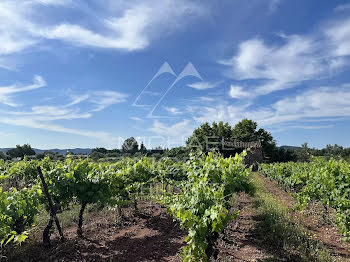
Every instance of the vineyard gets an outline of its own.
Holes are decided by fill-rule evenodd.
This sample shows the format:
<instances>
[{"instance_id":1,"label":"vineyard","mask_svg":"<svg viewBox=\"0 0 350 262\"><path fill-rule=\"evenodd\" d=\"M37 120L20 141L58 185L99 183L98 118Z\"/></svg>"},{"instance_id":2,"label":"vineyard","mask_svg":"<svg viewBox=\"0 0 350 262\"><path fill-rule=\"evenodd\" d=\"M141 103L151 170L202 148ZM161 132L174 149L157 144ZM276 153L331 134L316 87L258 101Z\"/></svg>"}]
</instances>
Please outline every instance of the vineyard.
<instances>
[{"instance_id":1,"label":"vineyard","mask_svg":"<svg viewBox=\"0 0 350 262\"><path fill-rule=\"evenodd\" d=\"M224 259L231 255L243 236L237 235L241 230L237 229L248 212L250 220L254 208L253 197L260 206L259 216L277 214L272 223L272 217L262 219L264 230L270 225L271 229L264 237L275 231L274 227L284 221L283 230L294 230L295 223L290 221L286 209L277 210L274 204L270 205L271 198L265 191L266 183L262 176L253 173L245 166L243 159L246 153L225 159L217 153L192 154L187 161L179 161L166 157L156 160L147 156L138 159L126 158L117 162L109 162L72 159L68 158L63 161L52 161L47 157L42 160L24 160L16 162L0 161L1 200L0 207L0 232L2 256L5 260L9 253L19 250L31 241L31 234L36 234L37 226L44 216L48 218L41 232L42 249L49 251L58 246L56 239L63 245L66 233L65 222L61 229L58 218L74 209L79 210L68 224L75 224L75 233L78 238L86 240L92 230L84 219L89 208L94 209L95 220L106 212L123 216L127 214L140 224L143 220L141 230L151 223L146 219L165 208L168 215L160 214L166 221L169 214L174 222L163 224L168 232L183 232L185 244L177 247L177 252L182 261L232 261ZM287 163L263 164L260 171L296 197L296 208L303 210L313 201L322 203L325 216L335 210L337 227L345 242L350 240L350 165L341 161L316 159L309 163ZM301 231L288 235L286 240L277 239L283 243L281 250L290 242L294 249L296 245L307 246L305 253L306 261L332 261L321 241L311 239ZM279 252L280 247L273 235L268 244L277 246L275 252ZM110 261L140 261L140 258L124 258ZM285 261L300 261L291 258L293 254ZM310 250L310 246L315 246L316 251ZM151 206L145 206L145 199ZM255 254L250 250L246 255ZM120 230L128 230L121 225ZM263 237L258 231L257 236ZM170 240L165 238L162 243ZM17 261L27 261L22 258ZM39 175L43 174L43 181ZM250 235L252 229L248 227ZM129 240L123 237L124 242Z\"/></svg>"},{"instance_id":2,"label":"vineyard","mask_svg":"<svg viewBox=\"0 0 350 262\"><path fill-rule=\"evenodd\" d=\"M350 164L341 160L330 159L328 162L321 158L316 158L309 163L279 163L262 166L263 173L267 176L276 180L288 190L294 192L298 202L298 208L305 209L311 201L318 201L322 203L326 214L329 208L333 208L336 212L336 222L340 232L344 237L344 241L350 241Z\"/></svg>"},{"instance_id":3,"label":"vineyard","mask_svg":"<svg viewBox=\"0 0 350 262\"><path fill-rule=\"evenodd\" d=\"M193 155L188 162L175 162L168 158L156 162L149 158L143 158L139 160L125 159L114 164L106 163L98 163L87 160L67 160L63 162L54 162L46 158L41 161L29 161L25 160L15 163L1 162L1 182L3 188L1 192L1 245L7 245L12 242L19 244L26 240L28 234L27 230L35 223L36 216L43 210L47 210L51 215L43 235L43 241L46 245L50 246L50 234L56 211L63 211L73 205L78 205L80 209L77 230L78 235L83 235L83 217L86 206L90 204L101 204L122 208L124 203L132 202L137 210L137 194L149 189L151 185L161 184L164 189L160 194L154 194L154 199L165 205L173 216L180 221L181 226L188 231L187 245L183 252L184 261L203 260L211 257L212 242L207 240L214 237L225 227L228 222L237 216L237 212L232 214L228 211L230 198L234 192L249 190L249 184L247 179L249 174L243 163L241 156L225 159L209 152L209 155ZM45 175L49 194L54 206L54 210L49 208L37 172L39 166ZM180 193L175 194L168 190L176 190Z\"/></svg>"}]
</instances>

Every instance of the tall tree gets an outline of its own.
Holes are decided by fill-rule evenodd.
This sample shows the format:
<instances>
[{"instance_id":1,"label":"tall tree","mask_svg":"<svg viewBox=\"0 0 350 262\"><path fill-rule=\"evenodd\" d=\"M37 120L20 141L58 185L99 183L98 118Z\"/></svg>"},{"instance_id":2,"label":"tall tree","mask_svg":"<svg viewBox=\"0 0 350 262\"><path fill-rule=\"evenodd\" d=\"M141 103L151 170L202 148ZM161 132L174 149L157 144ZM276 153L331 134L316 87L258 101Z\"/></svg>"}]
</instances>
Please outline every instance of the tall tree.
<instances>
[{"instance_id":1,"label":"tall tree","mask_svg":"<svg viewBox=\"0 0 350 262\"><path fill-rule=\"evenodd\" d=\"M16 148L10 149L11 150L7 151L7 156L8 154L11 158L15 158L19 157L23 158L24 156L28 156L35 155L35 151L33 150L29 144L24 144L23 146L17 145L16 144Z\"/></svg>"},{"instance_id":2,"label":"tall tree","mask_svg":"<svg viewBox=\"0 0 350 262\"><path fill-rule=\"evenodd\" d=\"M270 133L264 129L261 128L257 130L258 125L255 121L247 119L243 119L236 124L232 130L232 138L236 140L245 142L260 141L262 146L263 152L265 157L271 159L269 160L274 161L274 157L277 149L275 141Z\"/></svg>"},{"instance_id":3,"label":"tall tree","mask_svg":"<svg viewBox=\"0 0 350 262\"><path fill-rule=\"evenodd\" d=\"M95 148L91 150L91 153L97 152L103 154L107 154L108 152L109 151L105 148L101 147L99 148Z\"/></svg>"},{"instance_id":4,"label":"tall tree","mask_svg":"<svg viewBox=\"0 0 350 262\"><path fill-rule=\"evenodd\" d=\"M140 150L139 151L144 154L145 153L147 153L147 149L144 144L143 141L140 146Z\"/></svg>"},{"instance_id":5,"label":"tall tree","mask_svg":"<svg viewBox=\"0 0 350 262\"><path fill-rule=\"evenodd\" d=\"M138 144L135 138L133 137L129 137L131 138L126 139L123 144L122 147L122 151L125 153L132 153L132 154L137 152L138 150Z\"/></svg>"},{"instance_id":6,"label":"tall tree","mask_svg":"<svg viewBox=\"0 0 350 262\"><path fill-rule=\"evenodd\" d=\"M223 123L221 120L219 123L213 122L211 126L207 122L203 124L198 128L194 130L192 136L188 138L186 142L187 146L191 148L199 148L204 151L205 151L210 148L213 144L214 143L218 142L219 143L224 139L230 139L231 137L231 126L227 123Z\"/></svg>"},{"instance_id":7,"label":"tall tree","mask_svg":"<svg viewBox=\"0 0 350 262\"><path fill-rule=\"evenodd\" d=\"M257 123L251 120L247 119L243 119L235 125L232 130L232 138L238 141L242 141L246 142L257 141L258 137L257 130L256 132L257 124Z\"/></svg>"},{"instance_id":8,"label":"tall tree","mask_svg":"<svg viewBox=\"0 0 350 262\"><path fill-rule=\"evenodd\" d=\"M218 143L218 147L220 150L220 143L223 139L225 140L246 142L259 141L261 142L262 147L265 157L270 158L273 162L273 157L277 151L276 143L271 134L267 131L261 128L257 130L258 124L251 120L247 119L243 119L232 128L228 123L223 123L222 121L218 123L214 122L210 125L207 123L202 124L200 127L194 130L192 136L190 136L186 142L187 146L191 148L199 148L204 151L209 150L216 141Z\"/></svg>"}]
</instances>

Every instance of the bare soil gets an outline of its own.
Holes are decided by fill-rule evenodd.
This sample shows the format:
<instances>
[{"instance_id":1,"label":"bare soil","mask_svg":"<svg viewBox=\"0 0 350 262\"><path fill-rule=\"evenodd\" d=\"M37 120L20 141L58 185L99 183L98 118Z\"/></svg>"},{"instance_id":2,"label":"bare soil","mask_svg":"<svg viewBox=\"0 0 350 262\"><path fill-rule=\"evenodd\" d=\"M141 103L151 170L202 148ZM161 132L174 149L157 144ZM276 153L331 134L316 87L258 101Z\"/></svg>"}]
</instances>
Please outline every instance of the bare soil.
<instances>
[{"instance_id":1,"label":"bare soil","mask_svg":"<svg viewBox=\"0 0 350 262\"><path fill-rule=\"evenodd\" d=\"M186 235L166 212L165 208L150 201L139 203L139 212L135 212L132 208L123 208L123 216L117 219L109 213L94 210L87 212L83 226L84 233L82 238L76 235L76 221L68 226L64 227L64 234L67 239L64 243L60 242L57 233L52 234L52 248L46 248L41 244L40 235L32 237L19 248L10 248L4 255L8 258L0 258L1 261L27 262L32 261L70 261L116 261L127 262L152 261L157 262L161 261L174 262L181 261L181 250L185 243ZM217 261L235 261L239 262L248 261L301 261L299 253L296 249L284 250L275 243L267 242L259 229L263 224L254 204L255 198L241 192L237 197L235 206L232 208L241 210L238 219L231 221L220 236L217 247L219 252ZM294 219L301 223L324 244L336 261L350 261L350 244L341 244L341 238L337 233L336 227L330 223L326 223L316 208L304 213L294 211ZM265 188L285 205L292 208L295 200L274 182L262 177Z\"/></svg>"},{"instance_id":2,"label":"bare soil","mask_svg":"<svg viewBox=\"0 0 350 262\"><path fill-rule=\"evenodd\" d=\"M302 212L298 211L293 212L294 219L299 222L313 234L315 235L318 240L322 242L325 247L329 250L331 254L336 260L341 261L350 261L350 243L344 243L341 241L342 237L338 233L337 229L333 221L335 220L334 215L334 210L328 210L326 221L323 216L324 211L319 203L311 203L307 210ZM263 180L265 188L275 196L283 203L288 207L293 208L295 203L294 198L288 193L279 187L277 182L266 178L261 176L262 181Z\"/></svg>"},{"instance_id":3,"label":"bare soil","mask_svg":"<svg viewBox=\"0 0 350 262\"><path fill-rule=\"evenodd\" d=\"M63 244L59 240L57 234L52 235L52 248L45 248L40 242L36 243L29 241L14 254L9 254L8 259L3 261L51 261L113 261L127 262L146 261L165 261L170 262L181 261L179 254L181 249L184 245L185 234L172 219L171 217L166 214L166 209L157 204L150 203L144 203L139 206L140 214L135 214L130 207L123 211L123 217L120 222L116 223L112 220L107 218L100 212L93 212L84 223L83 227L84 233L83 237L78 237L76 233L76 226L74 225L64 230L64 234L67 239Z\"/></svg>"}]
</instances>

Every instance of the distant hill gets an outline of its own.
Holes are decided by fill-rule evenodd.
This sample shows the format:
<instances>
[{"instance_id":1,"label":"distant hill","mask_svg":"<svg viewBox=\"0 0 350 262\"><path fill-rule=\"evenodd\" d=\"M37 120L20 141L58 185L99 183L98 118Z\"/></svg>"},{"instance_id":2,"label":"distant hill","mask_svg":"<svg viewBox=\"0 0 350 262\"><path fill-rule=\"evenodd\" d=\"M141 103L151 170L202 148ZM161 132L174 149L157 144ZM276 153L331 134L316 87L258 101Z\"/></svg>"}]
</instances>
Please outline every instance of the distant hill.
<instances>
[{"instance_id":1,"label":"distant hill","mask_svg":"<svg viewBox=\"0 0 350 262\"><path fill-rule=\"evenodd\" d=\"M278 148L283 148L287 150L298 150L302 148L297 146L292 146L285 145L281 146Z\"/></svg>"},{"instance_id":2,"label":"distant hill","mask_svg":"<svg viewBox=\"0 0 350 262\"><path fill-rule=\"evenodd\" d=\"M40 153L47 151L49 151L61 154L66 155L68 151L74 154L91 154L89 153L93 150L89 148L83 148L65 149L48 149L42 150L44 149L39 149L33 148L34 150L37 154ZM0 151L4 152L4 153L13 148L0 148Z\"/></svg>"}]
</instances>

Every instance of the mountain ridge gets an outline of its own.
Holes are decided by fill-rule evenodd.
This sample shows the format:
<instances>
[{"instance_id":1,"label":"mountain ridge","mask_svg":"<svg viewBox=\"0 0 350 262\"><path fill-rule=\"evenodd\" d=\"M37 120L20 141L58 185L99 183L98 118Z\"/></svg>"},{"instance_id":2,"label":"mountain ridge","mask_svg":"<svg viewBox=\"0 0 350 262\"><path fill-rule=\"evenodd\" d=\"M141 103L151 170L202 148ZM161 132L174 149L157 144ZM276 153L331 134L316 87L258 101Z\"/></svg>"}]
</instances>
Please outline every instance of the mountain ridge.
<instances>
[{"instance_id":1,"label":"mountain ridge","mask_svg":"<svg viewBox=\"0 0 350 262\"><path fill-rule=\"evenodd\" d=\"M56 148L52 149L39 149L33 148L33 150L37 153L35 154L46 152L44 151L48 151L61 154L64 155L66 155L68 151L69 152L75 154L86 154L86 155L91 153L92 149L93 148L82 148L64 149L60 149ZM4 153L13 148L0 148L0 152L1 151Z\"/></svg>"}]
</instances>

